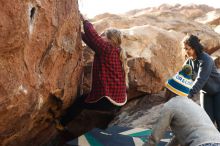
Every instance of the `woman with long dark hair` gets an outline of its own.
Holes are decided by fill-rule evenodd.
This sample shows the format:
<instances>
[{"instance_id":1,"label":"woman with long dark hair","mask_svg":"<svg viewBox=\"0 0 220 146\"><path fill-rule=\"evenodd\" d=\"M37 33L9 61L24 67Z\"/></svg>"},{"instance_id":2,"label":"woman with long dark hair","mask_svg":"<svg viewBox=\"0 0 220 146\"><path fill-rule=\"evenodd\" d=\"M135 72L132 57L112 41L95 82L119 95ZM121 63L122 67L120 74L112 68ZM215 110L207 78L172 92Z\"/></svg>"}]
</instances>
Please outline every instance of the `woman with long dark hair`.
<instances>
[{"instance_id":1,"label":"woman with long dark hair","mask_svg":"<svg viewBox=\"0 0 220 146\"><path fill-rule=\"evenodd\" d=\"M220 82L220 74L217 70L217 68L213 60L208 54L203 51L204 46L200 43L200 39L197 36L193 35L186 35L182 42L183 47L188 57L187 62L186 60L185 64L188 64L193 68L192 77L194 81L194 84L191 89L189 94L188 97L191 98L200 91L200 98L201 104L210 117L212 121L216 123L217 125L218 130L220 131Z\"/></svg>"}]
</instances>

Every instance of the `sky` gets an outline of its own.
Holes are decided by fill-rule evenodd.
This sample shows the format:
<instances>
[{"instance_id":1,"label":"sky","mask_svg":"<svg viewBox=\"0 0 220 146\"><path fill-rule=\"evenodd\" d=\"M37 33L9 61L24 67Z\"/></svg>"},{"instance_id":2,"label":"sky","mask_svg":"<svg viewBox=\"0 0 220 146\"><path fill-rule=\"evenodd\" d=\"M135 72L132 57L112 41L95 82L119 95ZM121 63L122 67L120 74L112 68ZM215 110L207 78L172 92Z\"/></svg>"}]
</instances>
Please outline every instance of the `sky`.
<instances>
[{"instance_id":1,"label":"sky","mask_svg":"<svg viewBox=\"0 0 220 146\"><path fill-rule=\"evenodd\" d=\"M139 9L143 8L152 7L158 6L165 3L168 4L174 5L178 3L184 5L192 4L192 1L193 1L194 4L206 4L215 8L220 8L220 2L219 0L78 0L79 6L79 8L82 14L86 15L89 18L91 18L99 14L101 14L107 12L117 14L122 13L135 9Z\"/></svg>"}]
</instances>

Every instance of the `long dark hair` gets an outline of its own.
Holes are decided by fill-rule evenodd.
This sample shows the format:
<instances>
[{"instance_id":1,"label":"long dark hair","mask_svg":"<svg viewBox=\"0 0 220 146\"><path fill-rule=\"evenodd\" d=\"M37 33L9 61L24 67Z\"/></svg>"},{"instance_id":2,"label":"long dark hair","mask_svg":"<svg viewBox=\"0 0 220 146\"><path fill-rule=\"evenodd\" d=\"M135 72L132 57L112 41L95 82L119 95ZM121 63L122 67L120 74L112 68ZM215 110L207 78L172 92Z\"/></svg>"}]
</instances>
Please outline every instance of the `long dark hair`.
<instances>
[{"instance_id":1,"label":"long dark hair","mask_svg":"<svg viewBox=\"0 0 220 146\"><path fill-rule=\"evenodd\" d=\"M200 40L197 36L193 35L186 35L186 38L185 36L182 42L183 44L187 44L189 46L193 49L194 49L197 55L197 56L201 54L203 52L203 48L204 48L202 44L201 45Z\"/></svg>"}]
</instances>

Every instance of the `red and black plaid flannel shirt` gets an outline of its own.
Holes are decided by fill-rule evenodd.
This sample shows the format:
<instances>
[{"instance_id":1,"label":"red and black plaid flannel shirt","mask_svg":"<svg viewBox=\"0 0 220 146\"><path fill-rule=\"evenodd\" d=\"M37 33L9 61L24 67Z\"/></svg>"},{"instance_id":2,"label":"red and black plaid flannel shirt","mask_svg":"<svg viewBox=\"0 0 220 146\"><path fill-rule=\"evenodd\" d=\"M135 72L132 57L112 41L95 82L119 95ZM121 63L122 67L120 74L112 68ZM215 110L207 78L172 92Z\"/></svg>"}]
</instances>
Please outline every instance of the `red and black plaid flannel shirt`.
<instances>
[{"instance_id":1,"label":"red and black plaid flannel shirt","mask_svg":"<svg viewBox=\"0 0 220 146\"><path fill-rule=\"evenodd\" d=\"M127 100L126 87L125 79L125 75L124 71L122 67L122 63L120 60L120 48L116 48L112 46L109 42L104 41L98 34L91 23L89 21L85 20L83 23L84 31L86 33L82 33L82 38L83 40L95 53L93 65L92 78L92 88L90 93L86 99L85 102L90 103L96 102L102 98L105 97L112 103L115 105L121 106L125 104Z\"/></svg>"}]
</instances>

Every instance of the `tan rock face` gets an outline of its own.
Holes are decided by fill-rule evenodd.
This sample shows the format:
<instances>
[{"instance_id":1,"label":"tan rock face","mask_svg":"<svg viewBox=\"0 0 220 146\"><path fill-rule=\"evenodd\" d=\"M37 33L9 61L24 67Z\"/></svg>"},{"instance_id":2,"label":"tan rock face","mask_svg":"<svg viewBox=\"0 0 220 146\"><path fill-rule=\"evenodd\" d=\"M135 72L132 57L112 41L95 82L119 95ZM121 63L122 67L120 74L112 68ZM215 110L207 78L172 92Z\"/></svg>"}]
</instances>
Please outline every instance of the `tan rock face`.
<instances>
[{"instance_id":1,"label":"tan rock face","mask_svg":"<svg viewBox=\"0 0 220 146\"><path fill-rule=\"evenodd\" d=\"M182 51L179 45L181 34L174 32L169 32L165 30L150 26L139 26L141 27L136 27L129 29L124 30L123 41L122 47L126 49L127 53L130 58L128 64L130 67L130 72L129 76L130 82L130 89L135 88L137 92L152 93L157 93L161 91L167 78L171 77L173 73L177 72L177 69L181 68L183 61L183 56Z\"/></svg>"},{"instance_id":2,"label":"tan rock face","mask_svg":"<svg viewBox=\"0 0 220 146\"><path fill-rule=\"evenodd\" d=\"M174 6L164 5L159 6L161 7L149 8L141 10L136 10L132 11L120 16L112 14L104 14L94 17L94 23L97 29L101 32L107 28L111 27L115 27L121 29L127 29L133 27L146 25L150 25L156 27L159 29L164 29L168 31L175 31L183 34L183 37L186 33L198 35L204 45L207 52L211 54L220 48L219 33L214 33L215 27L217 32L217 27L219 27L219 24L212 24L211 22L219 19L220 11L217 9L212 8L205 5L192 5L186 6L176 5Z\"/></svg>"},{"instance_id":3,"label":"tan rock face","mask_svg":"<svg viewBox=\"0 0 220 146\"><path fill-rule=\"evenodd\" d=\"M78 12L78 5L77 0L51 1L37 0L30 1L28 0L23 1L13 0L0 2L0 62L0 122L0 145L40 145L50 140L56 132L52 124L50 114L48 113L49 109L53 109L52 104L49 98L52 97L52 93L57 89L64 91L59 96L61 102L63 102L63 107L66 107L74 99L76 95L82 68L82 56L79 19Z\"/></svg>"},{"instance_id":4,"label":"tan rock face","mask_svg":"<svg viewBox=\"0 0 220 146\"><path fill-rule=\"evenodd\" d=\"M216 9L211 11L210 11L207 13L197 18L196 17L196 21L197 21L201 23L206 24L213 28L216 32L220 33L219 31L220 19L220 9Z\"/></svg>"}]
</instances>

